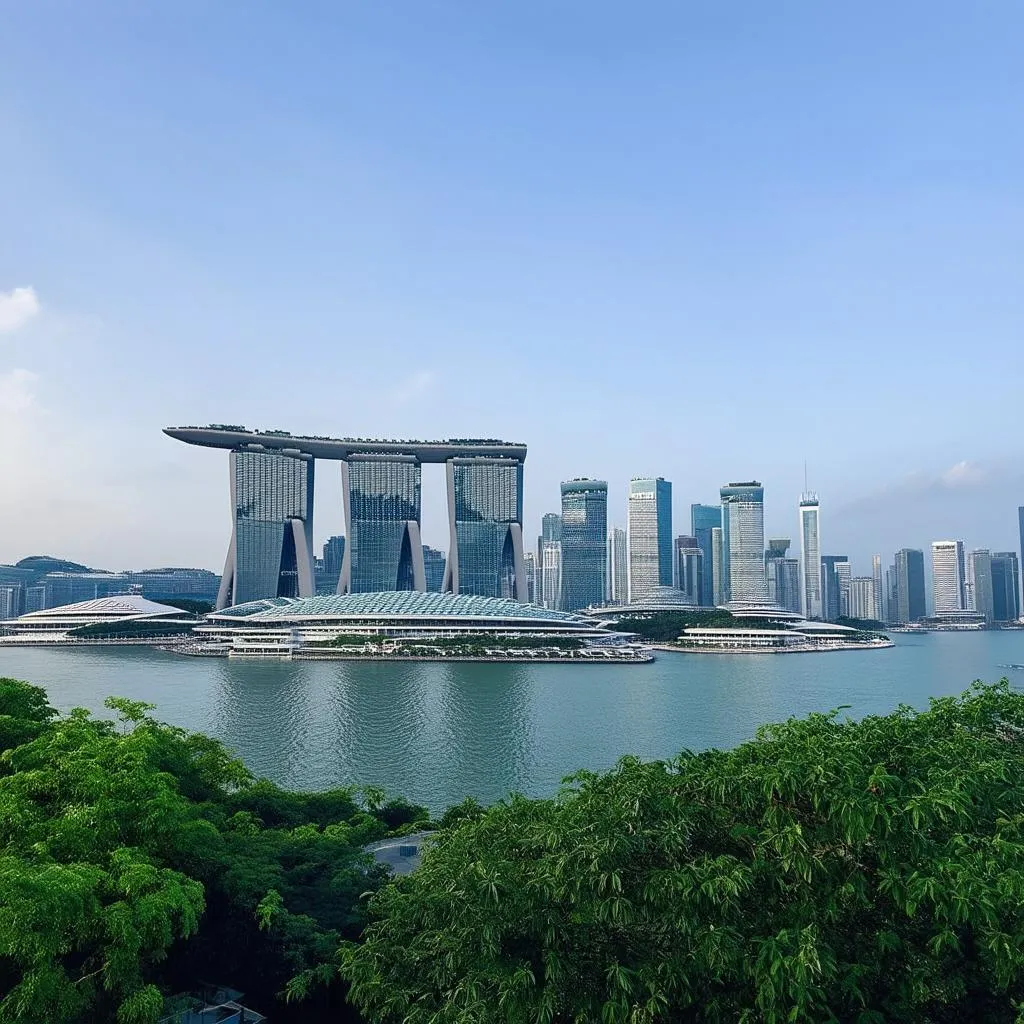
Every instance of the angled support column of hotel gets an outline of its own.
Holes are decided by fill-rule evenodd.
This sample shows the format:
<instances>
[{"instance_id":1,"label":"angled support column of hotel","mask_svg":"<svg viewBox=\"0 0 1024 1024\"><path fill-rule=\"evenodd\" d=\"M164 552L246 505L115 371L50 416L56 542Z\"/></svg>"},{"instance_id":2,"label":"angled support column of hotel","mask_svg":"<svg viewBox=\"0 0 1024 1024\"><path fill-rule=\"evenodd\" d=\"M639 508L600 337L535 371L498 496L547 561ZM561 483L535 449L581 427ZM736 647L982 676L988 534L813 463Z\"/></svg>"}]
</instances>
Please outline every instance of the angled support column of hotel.
<instances>
[{"instance_id":1,"label":"angled support column of hotel","mask_svg":"<svg viewBox=\"0 0 1024 1024\"><path fill-rule=\"evenodd\" d=\"M420 529L421 503L421 468L419 460L413 455L387 455L354 453L341 463L342 483L347 542L338 587L338 594L391 591L426 591L424 560Z\"/></svg>"},{"instance_id":2,"label":"angled support column of hotel","mask_svg":"<svg viewBox=\"0 0 1024 1024\"><path fill-rule=\"evenodd\" d=\"M448 460L446 466L450 531L450 544L443 589L455 593L508 598L527 602L527 592L522 527L523 462L519 459L486 457L456 457Z\"/></svg>"},{"instance_id":3,"label":"angled support column of hotel","mask_svg":"<svg viewBox=\"0 0 1024 1024\"><path fill-rule=\"evenodd\" d=\"M271 451L243 447L229 453L230 485L233 520L232 535L217 602L217 609L264 598L313 596L314 591L312 533L314 466L312 457L297 451Z\"/></svg>"}]
</instances>

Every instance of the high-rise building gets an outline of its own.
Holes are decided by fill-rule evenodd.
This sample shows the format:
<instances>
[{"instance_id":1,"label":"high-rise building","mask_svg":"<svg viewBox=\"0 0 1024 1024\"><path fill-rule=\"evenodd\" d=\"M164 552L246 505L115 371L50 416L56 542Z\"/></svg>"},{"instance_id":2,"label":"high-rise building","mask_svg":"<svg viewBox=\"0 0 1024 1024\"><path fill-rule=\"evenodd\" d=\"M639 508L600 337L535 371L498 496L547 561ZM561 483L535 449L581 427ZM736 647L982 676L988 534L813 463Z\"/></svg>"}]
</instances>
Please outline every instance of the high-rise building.
<instances>
[{"instance_id":1,"label":"high-rise building","mask_svg":"<svg viewBox=\"0 0 1024 1024\"><path fill-rule=\"evenodd\" d=\"M660 477L656 478L634 478L631 482L628 502L629 602L633 603L655 592L662 586L671 587L673 578L672 507L671 483Z\"/></svg>"},{"instance_id":2,"label":"high-rise building","mask_svg":"<svg viewBox=\"0 0 1024 1024\"><path fill-rule=\"evenodd\" d=\"M556 542L560 545L562 537L562 522L560 513L547 513L542 516L542 530L537 542L538 604L555 609L559 607L561 598L560 594L561 582L561 562L560 547L557 565L558 580L557 584L559 596L555 604L545 604L544 596L550 588L544 579L545 566L544 549L546 544Z\"/></svg>"},{"instance_id":3,"label":"high-rise building","mask_svg":"<svg viewBox=\"0 0 1024 1024\"><path fill-rule=\"evenodd\" d=\"M530 604L540 604L538 586L540 578L540 573L536 554L532 551L526 551L524 554L524 561L527 589L527 599Z\"/></svg>"},{"instance_id":4,"label":"high-rise building","mask_svg":"<svg viewBox=\"0 0 1024 1024\"><path fill-rule=\"evenodd\" d=\"M723 583L725 602L735 604L769 604L764 558L763 487L758 481L728 483L721 488L722 513Z\"/></svg>"},{"instance_id":5,"label":"high-rise building","mask_svg":"<svg viewBox=\"0 0 1024 1024\"><path fill-rule=\"evenodd\" d=\"M39 611L55 606L48 599L48 587L44 584L39 584L26 587L24 598L24 614L28 614L32 612Z\"/></svg>"},{"instance_id":6,"label":"high-rise building","mask_svg":"<svg viewBox=\"0 0 1024 1024\"><path fill-rule=\"evenodd\" d=\"M781 608L798 613L802 612L802 589L800 581L800 560L785 557L790 545L790 538L770 538L765 553L765 564L769 602Z\"/></svg>"},{"instance_id":7,"label":"high-rise building","mask_svg":"<svg viewBox=\"0 0 1024 1024\"><path fill-rule=\"evenodd\" d=\"M1019 551L1018 566L1024 559L1024 506L1018 506L1018 513L1019 537ZM1024 608L1024 593L1018 589L1015 599L1019 609Z\"/></svg>"},{"instance_id":8,"label":"high-rise building","mask_svg":"<svg viewBox=\"0 0 1024 1024\"><path fill-rule=\"evenodd\" d=\"M578 478L561 484L562 520L562 592L561 611L577 611L591 606L598 607L604 603L606 586L607 485L605 481Z\"/></svg>"},{"instance_id":9,"label":"high-rise building","mask_svg":"<svg viewBox=\"0 0 1024 1024\"><path fill-rule=\"evenodd\" d=\"M391 591L426 590L420 524L421 465L414 455L355 453L341 464L346 533L351 542L345 546L338 588L341 594Z\"/></svg>"},{"instance_id":10,"label":"high-rise building","mask_svg":"<svg viewBox=\"0 0 1024 1024\"><path fill-rule=\"evenodd\" d=\"M876 597L875 578L871 577L852 577L849 582L849 616L856 619L869 620L880 620L880 615Z\"/></svg>"},{"instance_id":11,"label":"high-rise building","mask_svg":"<svg viewBox=\"0 0 1024 1024\"><path fill-rule=\"evenodd\" d=\"M893 624L902 625L919 621L926 616L924 552L917 549L902 549L895 554L894 564L896 583L893 599L894 608L890 617Z\"/></svg>"},{"instance_id":12,"label":"high-rise building","mask_svg":"<svg viewBox=\"0 0 1024 1024\"><path fill-rule=\"evenodd\" d=\"M713 603L716 607L724 604L726 599L725 590L724 543L722 527L712 527L711 532L712 558L712 581L713 585L712 594Z\"/></svg>"},{"instance_id":13,"label":"high-rise building","mask_svg":"<svg viewBox=\"0 0 1024 1024\"><path fill-rule=\"evenodd\" d=\"M702 561L704 570L700 605L708 607L715 605L712 540L712 529L722 527L722 510L720 505L709 505L697 503L691 505L691 532L702 552Z\"/></svg>"},{"instance_id":14,"label":"high-rise building","mask_svg":"<svg viewBox=\"0 0 1024 1024\"><path fill-rule=\"evenodd\" d=\"M887 621L885 617L886 611L884 597L883 574L881 563L881 554L876 554L872 556L872 576L874 583L874 597L876 613L875 618L880 621Z\"/></svg>"},{"instance_id":15,"label":"high-rise building","mask_svg":"<svg viewBox=\"0 0 1024 1024\"><path fill-rule=\"evenodd\" d=\"M800 610L806 619L821 619L824 614L821 587L820 511L818 495L808 492L801 497L799 504L801 551L801 605Z\"/></svg>"},{"instance_id":16,"label":"high-rise building","mask_svg":"<svg viewBox=\"0 0 1024 1024\"><path fill-rule=\"evenodd\" d=\"M231 452L229 461L233 515L232 537L217 599L217 609L270 597L309 597L314 595L312 536L314 466L311 456L296 451L274 451L243 447Z\"/></svg>"},{"instance_id":17,"label":"high-rise building","mask_svg":"<svg viewBox=\"0 0 1024 1024\"><path fill-rule=\"evenodd\" d=\"M562 521L560 513L545 513L542 518L542 531L538 541L538 552L541 551L543 543L551 541L562 541Z\"/></svg>"},{"instance_id":18,"label":"high-rise building","mask_svg":"<svg viewBox=\"0 0 1024 1024\"><path fill-rule=\"evenodd\" d=\"M949 541L936 541L931 544L934 606L936 615L960 612L966 609L965 592L965 562L963 541L956 540Z\"/></svg>"},{"instance_id":19,"label":"high-rise building","mask_svg":"<svg viewBox=\"0 0 1024 1024\"><path fill-rule=\"evenodd\" d=\"M542 605L546 608L554 610L560 610L561 594L561 567L562 561L560 541L548 541L543 543L542 554Z\"/></svg>"},{"instance_id":20,"label":"high-rise building","mask_svg":"<svg viewBox=\"0 0 1024 1024\"><path fill-rule=\"evenodd\" d=\"M849 614L849 581L851 577L850 564L847 555L829 555L821 557L821 585L823 616L826 621L834 621Z\"/></svg>"},{"instance_id":21,"label":"high-rise building","mask_svg":"<svg viewBox=\"0 0 1024 1024\"><path fill-rule=\"evenodd\" d=\"M445 572L446 556L445 552L426 545L423 545L424 572L427 592L441 592L443 585Z\"/></svg>"},{"instance_id":22,"label":"high-rise building","mask_svg":"<svg viewBox=\"0 0 1024 1024\"><path fill-rule=\"evenodd\" d=\"M447 462L447 475L451 540L446 567L446 590L455 593L508 598L523 602L527 599L522 526L523 463L520 459L480 456L451 458Z\"/></svg>"},{"instance_id":23,"label":"high-rise building","mask_svg":"<svg viewBox=\"0 0 1024 1024\"><path fill-rule=\"evenodd\" d=\"M677 586L684 596L685 601L698 607L701 603L703 590L703 553L694 536L679 536L675 540Z\"/></svg>"},{"instance_id":24,"label":"high-rise building","mask_svg":"<svg viewBox=\"0 0 1024 1024\"><path fill-rule=\"evenodd\" d=\"M0 620L14 619L22 614L23 588L20 584L0 585Z\"/></svg>"},{"instance_id":25,"label":"high-rise building","mask_svg":"<svg viewBox=\"0 0 1024 1024\"><path fill-rule=\"evenodd\" d=\"M346 538L342 535L335 535L328 538L323 547L317 577L316 589L318 594L332 594L337 592L343 563Z\"/></svg>"},{"instance_id":26,"label":"high-rise building","mask_svg":"<svg viewBox=\"0 0 1024 1024\"><path fill-rule=\"evenodd\" d=\"M965 605L966 609L980 613L988 624L994 623L994 595L992 573L992 557L990 551L982 548L970 552L966 560Z\"/></svg>"},{"instance_id":27,"label":"high-rise building","mask_svg":"<svg viewBox=\"0 0 1024 1024\"><path fill-rule=\"evenodd\" d=\"M991 558L991 565L993 592L993 618L995 622L1004 623L1017 621L1021 613L1021 607L1019 595L1019 562L1016 552L995 552Z\"/></svg>"},{"instance_id":28,"label":"high-rise building","mask_svg":"<svg viewBox=\"0 0 1024 1024\"><path fill-rule=\"evenodd\" d=\"M625 605L628 600L628 551L626 531L620 528L613 528L608 536L607 585L608 589L607 598L610 605Z\"/></svg>"}]
</instances>

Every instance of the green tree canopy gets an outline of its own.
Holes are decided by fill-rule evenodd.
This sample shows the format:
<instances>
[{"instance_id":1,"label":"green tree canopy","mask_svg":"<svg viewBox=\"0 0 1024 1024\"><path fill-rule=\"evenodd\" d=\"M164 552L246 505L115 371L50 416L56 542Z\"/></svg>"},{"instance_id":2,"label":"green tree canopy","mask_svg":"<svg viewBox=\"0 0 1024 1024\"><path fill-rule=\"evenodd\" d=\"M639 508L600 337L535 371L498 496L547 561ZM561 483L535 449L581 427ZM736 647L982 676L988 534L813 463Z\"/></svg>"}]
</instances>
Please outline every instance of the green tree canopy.
<instances>
[{"instance_id":1,"label":"green tree canopy","mask_svg":"<svg viewBox=\"0 0 1024 1024\"><path fill-rule=\"evenodd\" d=\"M838 1021L865 1024L888 1022L1021 1021L1024 980L1024 699L1005 682L934 701L924 713L903 706L891 715L849 721L832 712L763 728L752 741L730 751L685 752L671 761L645 763L626 757L608 774L578 773L554 800L513 798L440 831L417 872L386 885L369 901L373 918L361 943L342 946L342 971L355 1001L373 1021L706 1022Z\"/></svg>"}]
</instances>

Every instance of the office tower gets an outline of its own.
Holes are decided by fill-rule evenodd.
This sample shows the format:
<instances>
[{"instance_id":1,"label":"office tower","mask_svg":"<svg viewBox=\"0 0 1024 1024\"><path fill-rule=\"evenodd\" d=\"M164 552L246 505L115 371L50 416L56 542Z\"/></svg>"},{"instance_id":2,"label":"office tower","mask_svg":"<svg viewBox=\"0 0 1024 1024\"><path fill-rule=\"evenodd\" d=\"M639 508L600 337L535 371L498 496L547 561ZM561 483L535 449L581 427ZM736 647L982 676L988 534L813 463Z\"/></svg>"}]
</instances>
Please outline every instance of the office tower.
<instances>
[{"instance_id":1,"label":"office tower","mask_svg":"<svg viewBox=\"0 0 1024 1024\"><path fill-rule=\"evenodd\" d=\"M1020 560L1024 560L1024 506L1018 506L1018 513L1019 539L1019 558L1017 564L1020 565ZM1024 594L1018 589L1015 599L1017 609L1024 608Z\"/></svg>"},{"instance_id":2,"label":"office tower","mask_svg":"<svg viewBox=\"0 0 1024 1024\"><path fill-rule=\"evenodd\" d=\"M723 586L725 602L737 604L769 604L764 560L763 487L758 481L728 483L721 488L722 514Z\"/></svg>"},{"instance_id":3,"label":"office tower","mask_svg":"<svg viewBox=\"0 0 1024 1024\"><path fill-rule=\"evenodd\" d=\"M425 590L425 575L420 525L421 465L416 456L403 454L373 454L353 453L341 466L346 534L350 541L345 547L338 587L339 594L391 591Z\"/></svg>"},{"instance_id":4,"label":"office tower","mask_svg":"<svg viewBox=\"0 0 1024 1024\"><path fill-rule=\"evenodd\" d=\"M994 594L992 574L992 555L987 549L978 549L970 552L966 560L965 607L982 615L987 624L994 622Z\"/></svg>"},{"instance_id":5,"label":"office tower","mask_svg":"<svg viewBox=\"0 0 1024 1024\"><path fill-rule=\"evenodd\" d=\"M672 563L673 550L672 535L671 483L660 478L634 478L630 484L627 531L629 568L628 603L634 603L653 593L661 586L671 587L673 574Z\"/></svg>"},{"instance_id":6,"label":"office tower","mask_svg":"<svg viewBox=\"0 0 1024 1024\"><path fill-rule=\"evenodd\" d=\"M604 603L606 586L607 485L605 481L579 478L561 483L562 521L562 590L561 611L577 611L591 606L598 607Z\"/></svg>"},{"instance_id":7,"label":"office tower","mask_svg":"<svg viewBox=\"0 0 1024 1024\"><path fill-rule=\"evenodd\" d=\"M932 554L933 588L935 615L965 610L965 562L963 541L936 541L931 544Z\"/></svg>"},{"instance_id":8,"label":"office tower","mask_svg":"<svg viewBox=\"0 0 1024 1024\"><path fill-rule=\"evenodd\" d=\"M608 603L614 605L625 605L628 600L628 552L626 531L620 528L613 528L608 536L608 566L607 571Z\"/></svg>"},{"instance_id":9,"label":"office tower","mask_svg":"<svg viewBox=\"0 0 1024 1024\"><path fill-rule=\"evenodd\" d=\"M49 590L46 584L40 584L26 587L24 598L24 610L23 614L28 614L35 611L40 611L55 606L49 599Z\"/></svg>"},{"instance_id":10,"label":"office tower","mask_svg":"<svg viewBox=\"0 0 1024 1024\"><path fill-rule=\"evenodd\" d=\"M20 584L10 584L0 586L0 620L14 619L22 614L23 588Z\"/></svg>"},{"instance_id":11,"label":"office tower","mask_svg":"<svg viewBox=\"0 0 1024 1024\"><path fill-rule=\"evenodd\" d=\"M885 570L885 579L883 593L883 621L889 624L896 624L897 596L897 572L895 563Z\"/></svg>"},{"instance_id":12,"label":"office tower","mask_svg":"<svg viewBox=\"0 0 1024 1024\"><path fill-rule=\"evenodd\" d=\"M509 598L522 602L527 601L522 526L523 463L519 458L481 457L454 457L446 462L451 539L446 568L446 590L455 593Z\"/></svg>"},{"instance_id":13,"label":"office tower","mask_svg":"<svg viewBox=\"0 0 1024 1024\"><path fill-rule=\"evenodd\" d=\"M846 555L821 556L821 585L823 616L826 621L834 621L848 614L850 569L849 559Z\"/></svg>"},{"instance_id":14,"label":"office tower","mask_svg":"<svg viewBox=\"0 0 1024 1024\"><path fill-rule=\"evenodd\" d=\"M800 579L800 563L798 559L785 557L791 542L788 538L776 538L768 540L768 548L765 553L766 578L769 601L778 607L798 613L802 611L802 589Z\"/></svg>"},{"instance_id":15,"label":"office tower","mask_svg":"<svg viewBox=\"0 0 1024 1024\"><path fill-rule=\"evenodd\" d=\"M540 604L538 587L540 578L540 572L536 553L532 551L525 551L524 556L524 565L527 589L527 601L531 604Z\"/></svg>"},{"instance_id":16,"label":"office tower","mask_svg":"<svg viewBox=\"0 0 1024 1024\"><path fill-rule=\"evenodd\" d=\"M243 447L231 452L229 460L233 526L229 549L217 599L217 609L265 598L314 596L312 541L314 466L311 456L297 451L274 451Z\"/></svg>"},{"instance_id":17,"label":"office tower","mask_svg":"<svg viewBox=\"0 0 1024 1024\"><path fill-rule=\"evenodd\" d=\"M677 586L688 603L699 606L702 599L703 589L703 553L695 538L691 536L680 536L675 539L675 554Z\"/></svg>"},{"instance_id":18,"label":"office tower","mask_svg":"<svg viewBox=\"0 0 1024 1024\"><path fill-rule=\"evenodd\" d=\"M423 549L425 588L428 592L438 592L442 590L445 572L446 556L444 552L424 544Z\"/></svg>"},{"instance_id":19,"label":"office tower","mask_svg":"<svg viewBox=\"0 0 1024 1024\"><path fill-rule=\"evenodd\" d=\"M993 618L995 622L1005 623L1017 621L1021 613L1019 594L1019 564L1016 552L995 552L991 558L992 583L993 587Z\"/></svg>"},{"instance_id":20,"label":"office tower","mask_svg":"<svg viewBox=\"0 0 1024 1024\"><path fill-rule=\"evenodd\" d=\"M801 498L799 505L801 550L801 611L806 619L821 619L824 614L821 587L820 511L818 495L807 491Z\"/></svg>"},{"instance_id":21,"label":"office tower","mask_svg":"<svg viewBox=\"0 0 1024 1024\"><path fill-rule=\"evenodd\" d=\"M709 607L715 605L712 539L712 530L722 526L722 507L696 503L691 505L691 532L702 552L703 573L703 587L700 604Z\"/></svg>"},{"instance_id":22,"label":"office tower","mask_svg":"<svg viewBox=\"0 0 1024 1024\"><path fill-rule=\"evenodd\" d=\"M876 597L875 577L852 577L849 582L849 616L854 619L871 620L880 620L880 614Z\"/></svg>"},{"instance_id":23,"label":"office tower","mask_svg":"<svg viewBox=\"0 0 1024 1024\"><path fill-rule=\"evenodd\" d=\"M317 591L325 593L336 593L340 579L346 543L346 538L342 535L335 535L328 538L322 548L322 567L323 588L318 584Z\"/></svg>"},{"instance_id":24,"label":"office tower","mask_svg":"<svg viewBox=\"0 0 1024 1024\"><path fill-rule=\"evenodd\" d=\"M885 621L885 603L883 599L884 592L883 581L883 573L881 563L881 554L876 554L872 556L872 576L874 583L874 595L876 614L875 618L881 621Z\"/></svg>"},{"instance_id":25,"label":"office tower","mask_svg":"<svg viewBox=\"0 0 1024 1024\"><path fill-rule=\"evenodd\" d=\"M712 558L712 597L713 605L717 607L725 603L724 539L722 527L712 527L711 532Z\"/></svg>"},{"instance_id":26,"label":"office tower","mask_svg":"<svg viewBox=\"0 0 1024 1024\"><path fill-rule=\"evenodd\" d=\"M562 521L560 513L548 513L543 515L542 520L542 531L538 541L538 554L542 549L543 544L550 541L562 541Z\"/></svg>"},{"instance_id":27,"label":"office tower","mask_svg":"<svg viewBox=\"0 0 1024 1024\"><path fill-rule=\"evenodd\" d=\"M891 619L893 624L902 625L919 621L926 616L924 555L923 551L916 549L902 549L896 553L894 560L896 583L893 599L894 608Z\"/></svg>"},{"instance_id":28,"label":"office tower","mask_svg":"<svg viewBox=\"0 0 1024 1024\"><path fill-rule=\"evenodd\" d=\"M548 541L543 543L542 554L542 603L545 608L556 610L560 610L561 592L561 541Z\"/></svg>"}]
</instances>

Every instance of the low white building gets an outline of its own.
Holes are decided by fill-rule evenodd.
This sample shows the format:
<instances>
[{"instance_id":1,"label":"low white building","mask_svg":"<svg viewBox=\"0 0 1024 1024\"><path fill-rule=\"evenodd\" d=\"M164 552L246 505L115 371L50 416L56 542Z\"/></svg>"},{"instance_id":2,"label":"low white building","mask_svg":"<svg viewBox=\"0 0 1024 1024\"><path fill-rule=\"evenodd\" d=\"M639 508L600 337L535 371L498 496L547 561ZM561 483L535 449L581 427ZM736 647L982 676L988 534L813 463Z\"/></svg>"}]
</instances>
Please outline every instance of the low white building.
<instances>
[{"instance_id":1,"label":"low white building","mask_svg":"<svg viewBox=\"0 0 1024 1024\"><path fill-rule=\"evenodd\" d=\"M182 632L187 632L192 619L189 613L175 607L154 602L139 595L132 594L93 599L60 607L30 612L15 619L0 623L0 644L59 643L75 641L74 631L86 626L109 625L133 622L139 623L138 636L145 634L144 624L152 625L154 634L167 631L167 626L181 622Z\"/></svg>"}]
</instances>

